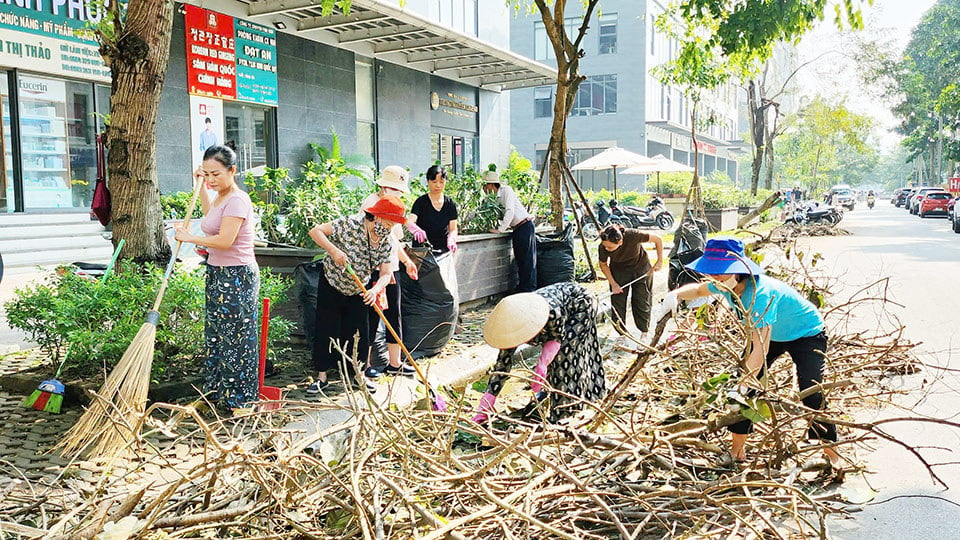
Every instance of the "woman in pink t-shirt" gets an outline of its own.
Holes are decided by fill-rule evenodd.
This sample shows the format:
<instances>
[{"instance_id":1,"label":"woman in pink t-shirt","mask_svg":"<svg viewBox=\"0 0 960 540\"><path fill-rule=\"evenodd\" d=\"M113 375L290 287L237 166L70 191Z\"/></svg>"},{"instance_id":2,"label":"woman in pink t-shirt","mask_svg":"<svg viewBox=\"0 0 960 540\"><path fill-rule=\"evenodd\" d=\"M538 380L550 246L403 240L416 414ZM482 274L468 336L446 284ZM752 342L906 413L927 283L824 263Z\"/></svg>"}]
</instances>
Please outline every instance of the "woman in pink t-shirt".
<instances>
[{"instance_id":1,"label":"woman in pink t-shirt","mask_svg":"<svg viewBox=\"0 0 960 540\"><path fill-rule=\"evenodd\" d=\"M209 253L207 263L205 328L206 355L203 392L210 401L231 409L241 408L258 399L258 300L260 279L253 248L254 235L253 210L250 198L236 183L236 153L226 146L212 146L205 151L202 166L193 174L204 177L207 188L217 193L212 200L207 190L201 190L201 203L204 216L200 226L205 236L194 236L180 226L174 235L177 240L207 246Z\"/></svg>"}]
</instances>

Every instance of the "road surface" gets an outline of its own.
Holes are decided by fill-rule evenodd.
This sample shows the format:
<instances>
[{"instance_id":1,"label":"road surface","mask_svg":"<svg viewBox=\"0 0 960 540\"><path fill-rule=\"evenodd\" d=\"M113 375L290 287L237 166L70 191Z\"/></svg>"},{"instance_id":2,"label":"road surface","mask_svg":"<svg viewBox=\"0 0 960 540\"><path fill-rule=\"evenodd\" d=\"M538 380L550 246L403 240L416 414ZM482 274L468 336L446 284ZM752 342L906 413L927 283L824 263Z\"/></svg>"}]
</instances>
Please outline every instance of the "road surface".
<instances>
[{"instance_id":1,"label":"road surface","mask_svg":"<svg viewBox=\"0 0 960 540\"><path fill-rule=\"evenodd\" d=\"M882 200L871 211L862 203L838 225L851 232L851 236L808 238L803 243L826 256L824 264L831 274L839 278L846 295L881 277L890 277L890 297L903 306L890 309L906 327L906 338L923 343L918 349L923 362L960 370L960 246L960 234L954 234L945 218L919 218ZM830 525L835 539L960 539L960 465L945 465L935 469L949 486L949 490L934 484L925 468L906 450L885 442L871 452L860 450L858 455L868 466L868 475L848 477L846 489L870 486L877 491L877 496L850 520L836 520ZM924 400L918 390L897 402L913 406L917 414L960 422L960 374L926 369L922 374L906 379L904 385L915 386L927 381L928 395ZM960 431L933 424L893 424L889 430L914 447L928 446L922 452L931 462L960 462ZM864 420L903 416L903 411L888 410L859 412L857 419ZM875 327L878 316L873 312L860 314L854 324L866 329Z\"/></svg>"}]
</instances>

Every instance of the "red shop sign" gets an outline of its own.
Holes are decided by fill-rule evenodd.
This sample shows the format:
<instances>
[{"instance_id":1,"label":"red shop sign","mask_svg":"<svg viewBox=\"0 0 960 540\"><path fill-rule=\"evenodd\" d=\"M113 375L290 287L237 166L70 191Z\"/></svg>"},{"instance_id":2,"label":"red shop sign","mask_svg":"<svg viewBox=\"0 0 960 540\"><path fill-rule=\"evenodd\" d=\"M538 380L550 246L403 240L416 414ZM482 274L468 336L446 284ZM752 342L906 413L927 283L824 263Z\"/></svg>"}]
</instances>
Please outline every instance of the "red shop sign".
<instances>
[{"instance_id":1,"label":"red shop sign","mask_svg":"<svg viewBox=\"0 0 960 540\"><path fill-rule=\"evenodd\" d=\"M949 191L953 193L960 193L960 178L955 177L955 178L948 178L949 184Z\"/></svg>"},{"instance_id":2,"label":"red shop sign","mask_svg":"<svg viewBox=\"0 0 960 540\"><path fill-rule=\"evenodd\" d=\"M192 94L231 100L236 99L236 69L234 21L232 17L187 4L185 4L186 48L188 91Z\"/></svg>"}]
</instances>

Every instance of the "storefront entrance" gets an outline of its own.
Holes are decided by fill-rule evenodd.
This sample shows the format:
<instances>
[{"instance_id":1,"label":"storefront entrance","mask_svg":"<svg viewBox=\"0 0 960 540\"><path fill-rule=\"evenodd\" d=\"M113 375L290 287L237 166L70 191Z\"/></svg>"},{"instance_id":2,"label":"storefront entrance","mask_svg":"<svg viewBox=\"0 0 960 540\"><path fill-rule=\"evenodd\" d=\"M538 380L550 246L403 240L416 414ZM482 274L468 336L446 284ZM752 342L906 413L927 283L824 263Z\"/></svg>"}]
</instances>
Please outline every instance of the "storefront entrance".
<instances>
[{"instance_id":1,"label":"storefront entrance","mask_svg":"<svg viewBox=\"0 0 960 540\"><path fill-rule=\"evenodd\" d=\"M3 121L2 151L3 169L0 185L3 196L0 209L5 212L40 210L64 210L89 208L97 172L96 133L103 128L102 118L109 105L109 89L92 83L42 77L9 71L0 71L0 86Z\"/></svg>"},{"instance_id":2,"label":"storefront entrance","mask_svg":"<svg viewBox=\"0 0 960 540\"><path fill-rule=\"evenodd\" d=\"M255 167L272 165L268 160L271 149L275 148L275 138L273 132L273 108L234 102L224 102L223 108L224 120L224 141L228 144L232 141L236 146L238 157L238 172L242 172Z\"/></svg>"}]
</instances>

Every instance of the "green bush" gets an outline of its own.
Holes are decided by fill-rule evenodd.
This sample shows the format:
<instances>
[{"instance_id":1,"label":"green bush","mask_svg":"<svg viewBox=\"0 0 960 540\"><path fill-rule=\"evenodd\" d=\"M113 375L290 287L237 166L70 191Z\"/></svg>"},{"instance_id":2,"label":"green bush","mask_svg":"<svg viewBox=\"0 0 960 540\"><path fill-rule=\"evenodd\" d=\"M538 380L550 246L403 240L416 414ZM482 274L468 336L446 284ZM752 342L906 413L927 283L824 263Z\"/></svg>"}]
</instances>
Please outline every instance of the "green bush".
<instances>
[{"instance_id":1,"label":"green bush","mask_svg":"<svg viewBox=\"0 0 960 540\"><path fill-rule=\"evenodd\" d=\"M4 304L10 326L25 331L57 365L69 346L69 356L64 368L64 378L75 379L95 377L112 369L123 355L143 323L145 314L152 307L164 270L156 266L140 267L129 261L123 261L105 283L80 276L63 267L41 282L15 291L15 297ZM182 378L183 374L198 372L202 364L204 344L203 326L205 269L201 267L192 271L173 272L161 306L161 319L157 329L153 367L153 378ZM277 302L285 301L290 280L261 269L261 299L266 296ZM268 348L274 356L284 353L276 345L288 339L293 323L281 317L271 317Z\"/></svg>"},{"instance_id":2,"label":"green bush","mask_svg":"<svg viewBox=\"0 0 960 540\"><path fill-rule=\"evenodd\" d=\"M160 199L163 219L184 219L188 205L192 196L192 192L177 192L165 195L161 195ZM202 218L202 210L199 201L196 205L193 215L191 219L197 219Z\"/></svg>"}]
</instances>

